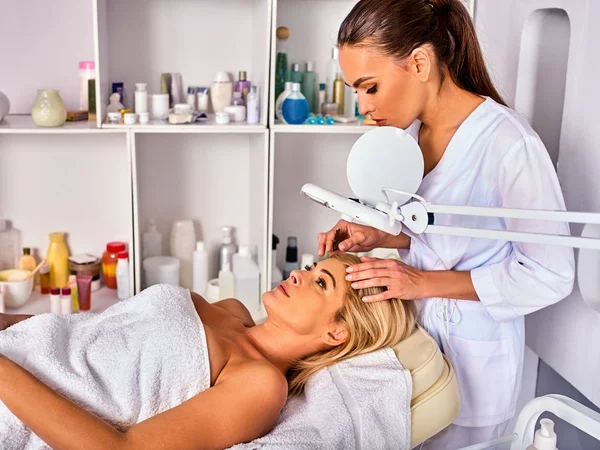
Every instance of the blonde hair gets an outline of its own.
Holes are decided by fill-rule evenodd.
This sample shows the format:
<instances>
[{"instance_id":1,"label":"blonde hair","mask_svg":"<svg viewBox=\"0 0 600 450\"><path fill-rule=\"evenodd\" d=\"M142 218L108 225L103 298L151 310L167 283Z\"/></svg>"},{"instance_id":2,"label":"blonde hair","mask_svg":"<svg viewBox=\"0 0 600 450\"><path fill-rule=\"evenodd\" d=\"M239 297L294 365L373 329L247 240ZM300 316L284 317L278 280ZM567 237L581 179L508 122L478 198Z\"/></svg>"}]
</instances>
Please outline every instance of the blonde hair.
<instances>
[{"instance_id":1,"label":"blonde hair","mask_svg":"<svg viewBox=\"0 0 600 450\"><path fill-rule=\"evenodd\" d=\"M364 296L377 294L385 290L381 287L354 290L346 280L346 291L343 305L333 318L335 322L345 325L348 333L346 341L342 344L333 348L312 355L298 361L287 374L290 396L301 393L310 377L321 369L352 357L395 345L411 335L416 325L414 302L397 299L367 303L361 301ZM352 254L340 253L330 257L348 266L360 263L360 259Z\"/></svg>"}]
</instances>

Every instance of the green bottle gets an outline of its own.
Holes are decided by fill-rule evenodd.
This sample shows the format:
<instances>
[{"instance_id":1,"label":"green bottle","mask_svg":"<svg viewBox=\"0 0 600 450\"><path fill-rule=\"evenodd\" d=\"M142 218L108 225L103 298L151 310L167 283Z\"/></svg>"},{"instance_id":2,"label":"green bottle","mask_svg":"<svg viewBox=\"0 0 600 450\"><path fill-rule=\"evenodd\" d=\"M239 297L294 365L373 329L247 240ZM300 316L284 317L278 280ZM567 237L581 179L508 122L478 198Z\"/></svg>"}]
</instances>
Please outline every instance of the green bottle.
<instances>
[{"instance_id":1,"label":"green bottle","mask_svg":"<svg viewBox=\"0 0 600 450\"><path fill-rule=\"evenodd\" d=\"M283 91L285 86L285 82L289 80L288 62L287 49L287 40L290 35L289 29L286 27L278 27L276 31L278 53L276 58L275 89L275 98L278 98Z\"/></svg>"},{"instance_id":2,"label":"green bottle","mask_svg":"<svg viewBox=\"0 0 600 450\"><path fill-rule=\"evenodd\" d=\"M316 98L317 94L316 85L317 87L316 78L316 74L314 71L314 62L309 60L306 64L306 71L303 75L302 87L301 91L307 100L309 105L309 111L313 113L317 114L319 113Z\"/></svg>"},{"instance_id":3,"label":"green bottle","mask_svg":"<svg viewBox=\"0 0 600 450\"><path fill-rule=\"evenodd\" d=\"M304 73L300 71L300 66L298 63L294 63L292 66L291 79L289 80L295 83L299 83L302 84L303 78Z\"/></svg>"}]
</instances>

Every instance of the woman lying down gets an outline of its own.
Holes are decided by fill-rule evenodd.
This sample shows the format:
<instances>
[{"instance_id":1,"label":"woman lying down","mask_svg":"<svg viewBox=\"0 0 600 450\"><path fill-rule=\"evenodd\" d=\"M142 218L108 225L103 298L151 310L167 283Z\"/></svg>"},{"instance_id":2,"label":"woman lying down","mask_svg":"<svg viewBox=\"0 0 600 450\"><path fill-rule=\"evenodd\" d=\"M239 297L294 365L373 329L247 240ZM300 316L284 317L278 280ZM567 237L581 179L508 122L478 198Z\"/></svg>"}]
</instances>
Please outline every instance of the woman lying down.
<instances>
[{"instance_id":1,"label":"woman lying down","mask_svg":"<svg viewBox=\"0 0 600 450\"><path fill-rule=\"evenodd\" d=\"M412 303L396 300L364 304L360 298L373 292L354 291L345 280L345 267L359 262L355 256L338 254L303 271L294 271L288 280L262 297L269 319L256 327L244 305L233 299L210 304L198 295L177 287L162 285L155 286L98 314L19 316L2 315L5 330L0 334L0 448L5 449L124 449L210 449L225 448L266 435L275 424L288 396L301 392L310 376L321 368L357 355L394 345L411 334L415 324Z\"/></svg>"}]
</instances>

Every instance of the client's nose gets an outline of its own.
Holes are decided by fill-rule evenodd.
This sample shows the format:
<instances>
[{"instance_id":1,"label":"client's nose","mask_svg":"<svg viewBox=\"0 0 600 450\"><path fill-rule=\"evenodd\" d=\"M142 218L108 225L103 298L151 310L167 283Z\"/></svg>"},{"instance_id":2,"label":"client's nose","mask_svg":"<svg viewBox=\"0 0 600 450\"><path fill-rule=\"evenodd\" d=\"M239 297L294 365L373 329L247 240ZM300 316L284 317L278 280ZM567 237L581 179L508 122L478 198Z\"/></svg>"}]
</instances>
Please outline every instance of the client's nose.
<instances>
[{"instance_id":1,"label":"client's nose","mask_svg":"<svg viewBox=\"0 0 600 450\"><path fill-rule=\"evenodd\" d=\"M293 270L290 274L289 280L295 285L299 285L301 280L300 271L298 270Z\"/></svg>"}]
</instances>

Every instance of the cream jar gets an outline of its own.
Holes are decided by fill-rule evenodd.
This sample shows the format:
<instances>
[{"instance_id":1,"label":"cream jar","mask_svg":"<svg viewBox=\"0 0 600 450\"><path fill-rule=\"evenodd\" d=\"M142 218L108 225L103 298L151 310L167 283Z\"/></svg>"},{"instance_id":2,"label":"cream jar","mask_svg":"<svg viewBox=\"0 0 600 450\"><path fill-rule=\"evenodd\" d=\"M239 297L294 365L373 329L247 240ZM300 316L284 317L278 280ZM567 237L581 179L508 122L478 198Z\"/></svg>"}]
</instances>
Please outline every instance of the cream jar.
<instances>
[{"instance_id":1,"label":"cream jar","mask_svg":"<svg viewBox=\"0 0 600 450\"><path fill-rule=\"evenodd\" d=\"M228 124L230 121L230 117L228 113L224 112L217 112L215 115L215 122L220 125Z\"/></svg>"},{"instance_id":2,"label":"cream jar","mask_svg":"<svg viewBox=\"0 0 600 450\"><path fill-rule=\"evenodd\" d=\"M233 85L227 72L221 71L216 74L212 85L210 89L210 97L213 107L215 113L220 112L224 112L225 107L231 104L233 93Z\"/></svg>"},{"instance_id":3,"label":"cream jar","mask_svg":"<svg viewBox=\"0 0 600 450\"><path fill-rule=\"evenodd\" d=\"M231 121L236 122L242 122L246 120L246 107L242 105L232 105L224 107L224 111L225 113L229 114Z\"/></svg>"}]
</instances>

